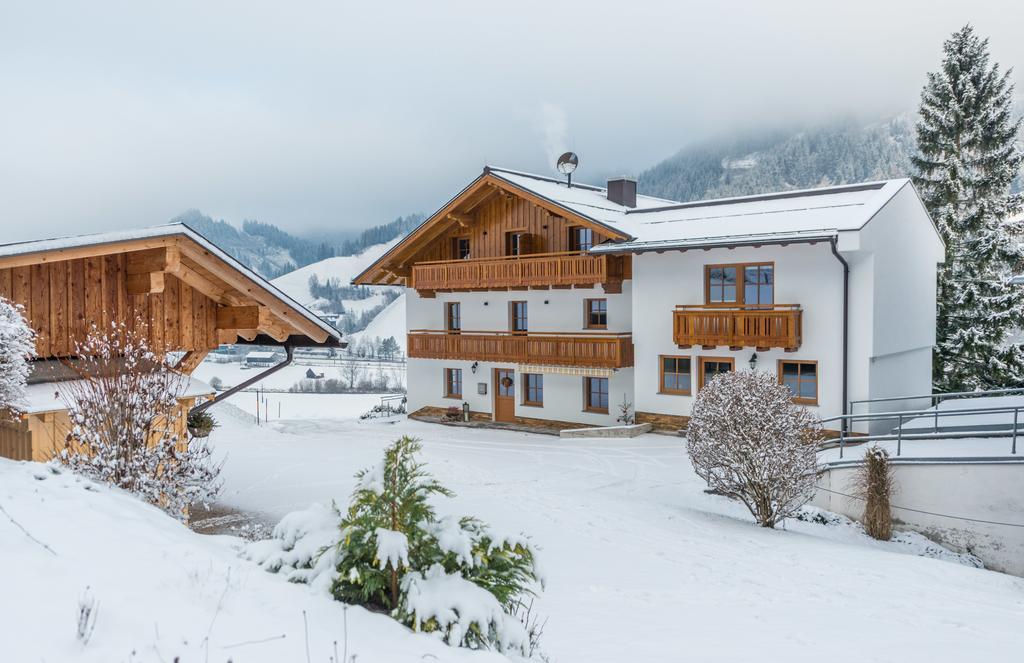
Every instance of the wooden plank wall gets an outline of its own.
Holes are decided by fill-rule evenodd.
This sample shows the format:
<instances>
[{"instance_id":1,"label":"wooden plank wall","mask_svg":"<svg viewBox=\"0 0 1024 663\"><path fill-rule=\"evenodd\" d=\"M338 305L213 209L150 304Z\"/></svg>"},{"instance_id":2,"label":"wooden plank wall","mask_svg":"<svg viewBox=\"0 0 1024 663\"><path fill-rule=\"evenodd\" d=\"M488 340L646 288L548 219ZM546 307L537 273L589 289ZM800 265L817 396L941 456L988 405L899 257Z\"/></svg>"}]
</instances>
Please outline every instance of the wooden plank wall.
<instances>
[{"instance_id":1,"label":"wooden plank wall","mask_svg":"<svg viewBox=\"0 0 1024 663\"><path fill-rule=\"evenodd\" d=\"M9 458L15 460L33 460L32 434L29 430L28 423L24 421L8 422L0 420L0 457Z\"/></svg>"},{"instance_id":2,"label":"wooden plank wall","mask_svg":"<svg viewBox=\"0 0 1024 663\"><path fill-rule=\"evenodd\" d=\"M168 350L201 350L217 348L216 313L217 303L170 274L165 276L165 291L159 294L129 295L126 282L126 253L0 269L0 296L24 306L27 318L37 333L37 351L40 358L64 357L74 354L76 344L84 341L93 325L105 329L113 323L122 323L147 337L151 347Z\"/></svg>"},{"instance_id":3,"label":"wooden plank wall","mask_svg":"<svg viewBox=\"0 0 1024 663\"><path fill-rule=\"evenodd\" d=\"M505 256L505 237L507 232L516 231L528 232L532 235L529 253L548 253L569 251L569 228L573 225L563 218L553 215L545 209L523 198L496 195L473 210L474 221L466 228L455 225L423 249L412 262L456 259L452 247L452 237L470 237L471 258L490 258ZM595 231L594 245L607 238Z\"/></svg>"}]
</instances>

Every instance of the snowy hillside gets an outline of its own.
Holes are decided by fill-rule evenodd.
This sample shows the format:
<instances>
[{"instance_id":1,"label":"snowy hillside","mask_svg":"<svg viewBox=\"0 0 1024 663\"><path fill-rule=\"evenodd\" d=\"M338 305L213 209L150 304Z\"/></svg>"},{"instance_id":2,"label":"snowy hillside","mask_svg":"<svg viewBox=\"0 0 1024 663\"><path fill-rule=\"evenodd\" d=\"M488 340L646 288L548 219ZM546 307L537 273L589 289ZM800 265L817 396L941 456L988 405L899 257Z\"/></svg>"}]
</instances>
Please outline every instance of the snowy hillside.
<instances>
[{"instance_id":1,"label":"snowy hillside","mask_svg":"<svg viewBox=\"0 0 1024 663\"><path fill-rule=\"evenodd\" d=\"M382 308L391 300L387 292L398 293L398 288L350 288L350 282L401 239L397 237L389 242L374 245L358 254L333 257L306 265L295 271L273 280L273 285L277 286L299 302L319 314L348 313L349 324L361 328L359 318L365 315L373 317L375 308ZM321 292L314 293L309 282L313 278L321 287ZM333 299L325 298L325 290Z\"/></svg>"},{"instance_id":2,"label":"snowy hillside","mask_svg":"<svg viewBox=\"0 0 1024 663\"><path fill-rule=\"evenodd\" d=\"M347 340L351 343L356 343L361 338L369 339L394 337L398 342L403 353L407 352L406 319L405 295L402 294L376 315L372 322L362 331L351 335Z\"/></svg>"},{"instance_id":3,"label":"snowy hillside","mask_svg":"<svg viewBox=\"0 0 1024 663\"><path fill-rule=\"evenodd\" d=\"M281 579L238 557L239 538L196 534L161 511L123 493L35 463L21 463L0 459L0 587L0 618L0 661L45 661L107 662L236 661L275 663L297 661L327 661L345 654L359 661L452 661L490 663L508 660L496 654L453 649L425 635L416 635L387 617L354 606L345 610L342 604ZM77 622L83 597L94 605L94 629L87 643L77 637Z\"/></svg>"}]
</instances>

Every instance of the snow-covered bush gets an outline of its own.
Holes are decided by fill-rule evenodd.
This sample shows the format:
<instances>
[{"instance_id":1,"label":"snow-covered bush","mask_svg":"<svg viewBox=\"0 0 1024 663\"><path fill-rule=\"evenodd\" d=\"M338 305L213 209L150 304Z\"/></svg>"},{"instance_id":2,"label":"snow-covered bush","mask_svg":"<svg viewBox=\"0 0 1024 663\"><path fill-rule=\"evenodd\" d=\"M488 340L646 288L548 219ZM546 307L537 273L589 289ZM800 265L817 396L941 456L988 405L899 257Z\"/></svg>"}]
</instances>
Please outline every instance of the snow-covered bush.
<instances>
[{"instance_id":1,"label":"snow-covered bush","mask_svg":"<svg viewBox=\"0 0 1024 663\"><path fill-rule=\"evenodd\" d=\"M290 580L328 588L336 599L385 612L416 630L435 634L448 644L476 648L491 648L524 656L535 655L540 629L535 620L521 618L523 605L542 585L533 547L525 536L500 536L475 517L437 517L429 499L439 496L448 497L453 494L428 474L414 456L421 448L416 438L403 437L387 448L381 464L356 474L358 481L349 509L343 516L334 508L320 506L288 515L275 529L273 539L249 545L245 554L268 570L285 573Z\"/></svg>"},{"instance_id":2,"label":"snow-covered bush","mask_svg":"<svg viewBox=\"0 0 1024 663\"><path fill-rule=\"evenodd\" d=\"M174 517L185 520L189 504L209 502L219 490L219 466L212 463L210 447L200 440L181 441L175 431L184 423L185 415L178 401L183 389L183 378L166 364L162 356L150 350L146 338L120 325L105 333L94 327L85 341L76 347L77 360L68 363L79 379L58 384L59 393L68 409L71 427L64 449L55 458L75 472L126 490L161 508Z\"/></svg>"},{"instance_id":3,"label":"snow-covered bush","mask_svg":"<svg viewBox=\"0 0 1024 663\"><path fill-rule=\"evenodd\" d=\"M269 571L285 575L288 581L307 584L328 592L336 577L337 557L337 547L342 516L333 504L329 507L314 503L309 509L288 513L274 529L271 538L251 543L245 549L244 556L256 562Z\"/></svg>"},{"instance_id":4,"label":"snow-covered bush","mask_svg":"<svg viewBox=\"0 0 1024 663\"><path fill-rule=\"evenodd\" d=\"M35 356L34 333L23 316L23 308L19 305L15 305L0 296L0 420L16 417L24 401L26 381L29 373L29 360Z\"/></svg>"},{"instance_id":5,"label":"snow-covered bush","mask_svg":"<svg viewBox=\"0 0 1024 663\"><path fill-rule=\"evenodd\" d=\"M791 390L770 373L741 371L719 374L700 390L695 400L686 438L687 450L696 473L705 480L712 491L738 500L744 504L763 527L774 527L777 522L792 515L812 498L817 474L816 443L820 436L820 423L809 411L793 404Z\"/></svg>"}]
</instances>

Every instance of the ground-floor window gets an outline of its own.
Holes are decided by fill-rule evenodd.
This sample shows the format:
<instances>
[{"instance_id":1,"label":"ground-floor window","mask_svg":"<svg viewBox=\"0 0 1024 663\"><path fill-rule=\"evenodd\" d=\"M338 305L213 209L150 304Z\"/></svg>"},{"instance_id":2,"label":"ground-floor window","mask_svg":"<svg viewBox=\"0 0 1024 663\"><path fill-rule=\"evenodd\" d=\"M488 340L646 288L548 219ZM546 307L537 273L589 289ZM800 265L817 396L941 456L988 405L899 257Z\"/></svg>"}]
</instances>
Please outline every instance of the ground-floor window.
<instances>
[{"instance_id":1,"label":"ground-floor window","mask_svg":"<svg viewBox=\"0 0 1024 663\"><path fill-rule=\"evenodd\" d=\"M585 407L587 411L602 413L607 413L609 406L609 379L596 377L584 377Z\"/></svg>"},{"instance_id":2,"label":"ground-floor window","mask_svg":"<svg viewBox=\"0 0 1024 663\"><path fill-rule=\"evenodd\" d=\"M779 380L791 390L794 402L802 404L818 405L818 374L816 361L793 361L779 360Z\"/></svg>"},{"instance_id":3,"label":"ground-floor window","mask_svg":"<svg viewBox=\"0 0 1024 663\"><path fill-rule=\"evenodd\" d=\"M660 363L660 373L659 392L664 394L687 395L691 394L691 359L687 357L663 355L659 357Z\"/></svg>"},{"instance_id":4,"label":"ground-floor window","mask_svg":"<svg viewBox=\"0 0 1024 663\"><path fill-rule=\"evenodd\" d=\"M700 357L700 388L705 385L716 376L722 373L730 372L734 370L734 358L707 357Z\"/></svg>"},{"instance_id":5,"label":"ground-floor window","mask_svg":"<svg viewBox=\"0 0 1024 663\"><path fill-rule=\"evenodd\" d=\"M445 396L449 398L462 398L462 369L445 368Z\"/></svg>"},{"instance_id":6,"label":"ground-floor window","mask_svg":"<svg viewBox=\"0 0 1024 663\"><path fill-rule=\"evenodd\" d=\"M543 374L523 374L523 385L524 405L539 406L543 406Z\"/></svg>"}]
</instances>

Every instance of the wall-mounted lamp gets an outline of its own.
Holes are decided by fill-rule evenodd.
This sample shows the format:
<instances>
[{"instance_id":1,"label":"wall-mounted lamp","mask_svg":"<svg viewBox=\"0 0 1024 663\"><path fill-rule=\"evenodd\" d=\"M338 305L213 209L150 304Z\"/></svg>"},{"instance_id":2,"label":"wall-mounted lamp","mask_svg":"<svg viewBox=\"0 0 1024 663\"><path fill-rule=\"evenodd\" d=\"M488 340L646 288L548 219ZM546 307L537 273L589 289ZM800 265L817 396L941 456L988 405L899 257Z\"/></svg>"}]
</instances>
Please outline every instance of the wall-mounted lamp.
<instances>
[{"instance_id":1,"label":"wall-mounted lamp","mask_svg":"<svg viewBox=\"0 0 1024 663\"><path fill-rule=\"evenodd\" d=\"M549 304L549 300L544 300L544 304L547 305Z\"/></svg>"},{"instance_id":2,"label":"wall-mounted lamp","mask_svg":"<svg viewBox=\"0 0 1024 663\"><path fill-rule=\"evenodd\" d=\"M474 375L477 371L479 366L478 362L474 362L471 366L471 371Z\"/></svg>"},{"instance_id":3,"label":"wall-mounted lamp","mask_svg":"<svg viewBox=\"0 0 1024 663\"><path fill-rule=\"evenodd\" d=\"M485 306L488 306L489 304L490 303L486 301L482 304Z\"/></svg>"},{"instance_id":4,"label":"wall-mounted lamp","mask_svg":"<svg viewBox=\"0 0 1024 663\"><path fill-rule=\"evenodd\" d=\"M753 352L749 360L749 366L752 371L756 370L758 359L757 352Z\"/></svg>"}]
</instances>

